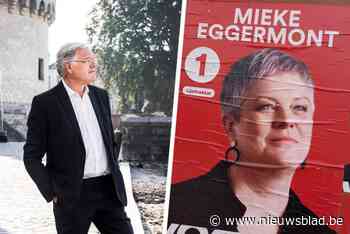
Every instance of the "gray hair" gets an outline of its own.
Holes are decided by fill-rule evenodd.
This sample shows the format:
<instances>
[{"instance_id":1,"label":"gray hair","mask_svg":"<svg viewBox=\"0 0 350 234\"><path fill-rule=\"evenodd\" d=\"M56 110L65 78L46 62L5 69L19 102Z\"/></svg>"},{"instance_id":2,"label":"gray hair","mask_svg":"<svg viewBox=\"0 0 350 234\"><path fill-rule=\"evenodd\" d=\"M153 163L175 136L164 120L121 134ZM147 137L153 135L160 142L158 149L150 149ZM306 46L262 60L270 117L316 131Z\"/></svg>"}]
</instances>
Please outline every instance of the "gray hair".
<instances>
[{"instance_id":1,"label":"gray hair","mask_svg":"<svg viewBox=\"0 0 350 234\"><path fill-rule=\"evenodd\" d=\"M63 45L58 52L56 58L56 67L58 74L62 77L64 77L64 63L69 60L73 59L75 55L77 49L89 49L89 48L86 44L82 43L68 43L64 45Z\"/></svg>"},{"instance_id":2,"label":"gray hair","mask_svg":"<svg viewBox=\"0 0 350 234\"><path fill-rule=\"evenodd\" d=\"M296 72L306 84L313 86L313 81L310 75L306 64L299 60L277 49L262 49L239 60L232 65L230 72L226 75L222 85L221 96L221 107L223 115L232 115L239 122L241 100L242 95L259 79L274 75L280 72Z\"/></svg>"}]
</instances>

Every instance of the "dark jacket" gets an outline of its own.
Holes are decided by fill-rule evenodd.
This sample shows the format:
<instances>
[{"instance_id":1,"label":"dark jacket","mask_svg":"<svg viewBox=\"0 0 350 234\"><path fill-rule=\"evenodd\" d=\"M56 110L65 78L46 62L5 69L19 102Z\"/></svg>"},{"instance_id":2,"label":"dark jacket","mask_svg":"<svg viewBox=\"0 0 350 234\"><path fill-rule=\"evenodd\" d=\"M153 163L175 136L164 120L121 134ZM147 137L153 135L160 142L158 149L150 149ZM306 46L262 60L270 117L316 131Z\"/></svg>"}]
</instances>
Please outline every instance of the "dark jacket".
<instances>
[{"instance_id":1,"label":"dark jacket","mask_svg":"<svg viewBox=\"0 0 350 234\"><path fill-rule=\"evenodd\" d=\"M228 165L224 162L220 162L207 174L181 183L175 184L171 187L168 222L168 228L171 224L188 225L198 227L202 227L206 229L211 233L215 230L224 230L232 232L237 232L237 223L235 222L228 225L225 222L225 218L240 218L244 216L246 208L235 195L232 191L228 183L227 173ZM292 218L302 217L318 218L315 214L301 203L296 194L290 190L289 200L282 218ZM321 226L281 225L279 229L279 233L300 234L298 233L319 234L335 234L336 232L327 226L319 225ZM210 221L210 217L215 217L216 214L220 219L220 225L211 225ZM198 233L198 229L194 228L186 231L186 234Z\"/></svg>"},{"instance_id":2,"label":"dark jacket","mask_svg":"<svg viewBox=\"0 0 350 234\"><path fill-rule=\"evenodd\" d=\"M24 148L24 161L25 167L45 199L49 202L56 196L67 202L73 202L79 198L80 194L83 177L85 160L85 149L77 120L71 102L62 82L60 82L57 86L50 90L34 97L27 124L28 126L27 138ZM113 132L108 94L105 90L93 86L89 86L89 94L101 131L106 150L108 161L114 181L115 188L118 198L124 206L127 202L123 179L118 164L118 155L114 155L114 149ZM41 161L46 153L46 164L44 165Z\"/></svg>"}]
</instances>

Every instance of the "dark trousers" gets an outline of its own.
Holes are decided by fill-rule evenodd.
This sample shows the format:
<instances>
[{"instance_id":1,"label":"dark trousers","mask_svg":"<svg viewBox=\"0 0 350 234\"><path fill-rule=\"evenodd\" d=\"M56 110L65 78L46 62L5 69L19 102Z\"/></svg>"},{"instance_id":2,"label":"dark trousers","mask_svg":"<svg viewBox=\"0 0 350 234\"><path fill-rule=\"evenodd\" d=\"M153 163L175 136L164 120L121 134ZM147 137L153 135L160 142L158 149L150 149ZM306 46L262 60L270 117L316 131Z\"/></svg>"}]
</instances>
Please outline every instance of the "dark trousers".
<instances>
[{"instance_id":1,"label":"dark trousers","mask_svg":"<svg viewBox=\"0 0 350 234\"><path fill-rule=\"evenodd\" d=\"M82 187L81 196L79 200L75 202L63 201L58 197L58 201L53 206L56 224L56 227L58 234L87 234L92 221L102 234L133 234L133 230L129 219L124 211L124 207L117 198L111 175L98 177L86 179L85 178Z\"/></svg>"}]
</instances>

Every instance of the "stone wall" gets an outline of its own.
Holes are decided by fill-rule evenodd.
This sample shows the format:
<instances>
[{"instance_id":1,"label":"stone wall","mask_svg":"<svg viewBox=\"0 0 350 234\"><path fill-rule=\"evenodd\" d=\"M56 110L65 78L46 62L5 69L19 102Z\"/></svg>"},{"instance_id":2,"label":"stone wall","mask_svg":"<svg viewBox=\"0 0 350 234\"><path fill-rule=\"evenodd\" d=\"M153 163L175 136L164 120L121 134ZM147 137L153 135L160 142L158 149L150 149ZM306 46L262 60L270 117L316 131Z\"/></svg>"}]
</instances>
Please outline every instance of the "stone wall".
<instances>
[{"instance_id":1,"label":"stone wall","mask_svg":"<svg viewBox=\"0 0 350 234\"><path fill-rule=\"evenodd\" d=\"M124 115L121 119L120 127L123 134L122 143L122 156L124 160L145 162L154 161L168 163L168 154L170 141L171 117L126 117Z\"/></svg>"},{"instance_id":2,"label":"stone wall","mask_svg":"<svg viewBox=\"0 0 350 234\"><path fill-rule=\"evenodd\" d=\"M3 113L4 114L3 118L5 122L5 130L7 131L8 135L8 140L11 141L23 141L25 138L27 130L27 126L26 126L28 114L30 109L30 104L8 103L4 103L3 108L4 106Z\"/></svg>"},{"instance_id":3,"label":"stone wall","mask_svg":"<svg viewBox=\"0 0 350 234\"><path fill-rule=\"evenodd\" d=\"M5 8L0 8L0 66L2 82L1 82L0 91L5 102L16 103L30 103L34 95L35 95L48 89L48 61L49 57L48 50L48 26L46 23L34 18L13 14L8 14ZM39 58L44 59L44 80L39 80Z\"/></svg>"},{"instance_id":4,"label":"stone wall","mask_svg":"<svg viewBox=\"0 0 350 234\"><path fill-rule=\"evenodd\" d=\"M49 88L48 69L48 61L49 57L48 50L48 27L55 19L55 0L14 0L0 1L0 92L4 110L4 114L3 118L6 123L5 128L9 133L9 140L23 139L26 132L26 125L27 113L33 97ZM43 76L39 78L39 60L43 61L42 65L43 71Z\"/></svg>"}]
</instances>

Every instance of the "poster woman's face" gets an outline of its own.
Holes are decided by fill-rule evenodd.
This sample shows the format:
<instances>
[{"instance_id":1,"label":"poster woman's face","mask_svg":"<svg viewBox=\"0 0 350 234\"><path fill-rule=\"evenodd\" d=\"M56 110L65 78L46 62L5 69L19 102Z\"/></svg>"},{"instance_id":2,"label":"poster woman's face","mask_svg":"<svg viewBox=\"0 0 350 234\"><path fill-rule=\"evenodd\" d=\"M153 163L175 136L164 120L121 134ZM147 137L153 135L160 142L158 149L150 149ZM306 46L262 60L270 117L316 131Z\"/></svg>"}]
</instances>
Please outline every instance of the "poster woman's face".
<instances>
[{"instance_id":1,"label":"poster woman's face","mask_svg":"<svg viewBox=\"0 0 350 234\"><path fill-rule=\"evenodd\" d=\"M241 161L256 163L267 166L267 165L287 167L293 167L297 166L304 161L309 151L312 136L314 105L314 97L313 88L306 84L302 79L299 74L290 72L284 72L258 80L244 94L242 98L240 114L240 121L233 126L234 132L233 137L237 142L241 155Z\"/></svg>"}]
</instances>

